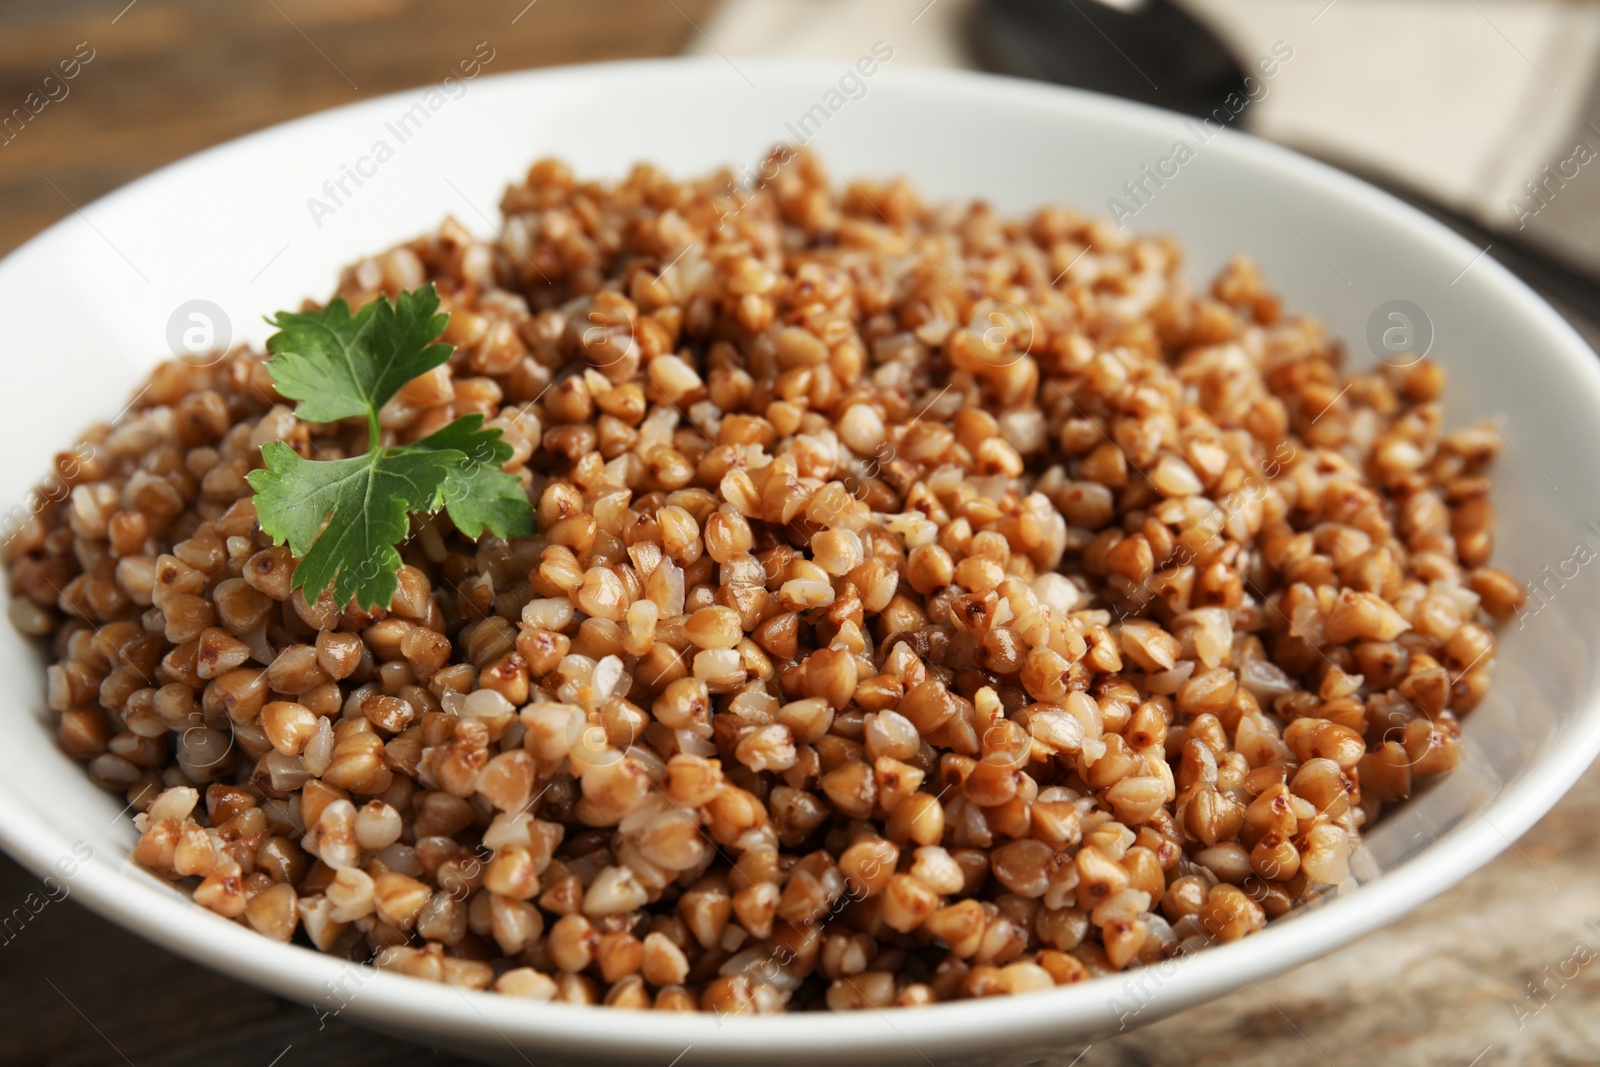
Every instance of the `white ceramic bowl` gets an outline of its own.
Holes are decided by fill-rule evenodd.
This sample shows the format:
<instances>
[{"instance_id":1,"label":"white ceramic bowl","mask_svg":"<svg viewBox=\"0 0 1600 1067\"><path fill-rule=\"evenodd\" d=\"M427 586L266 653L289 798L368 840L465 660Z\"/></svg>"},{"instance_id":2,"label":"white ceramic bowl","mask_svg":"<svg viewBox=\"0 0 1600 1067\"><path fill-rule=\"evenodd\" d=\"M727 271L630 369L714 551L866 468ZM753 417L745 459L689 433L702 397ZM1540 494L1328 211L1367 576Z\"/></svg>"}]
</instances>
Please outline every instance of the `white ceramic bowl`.
<instances>
[{"instance_id":1,"label":"white ceramic bowl","mask_svg":"<svg viewBox=\"0 0 1600 1067\"><path fill-rule=\"evenodd\" d=\"M1317 312L1365 363L1368 320L1387 301L1404 298L1425 309L1453 383L1448 406L1453 423L1494 416L1509 443L1496 469L1495 497L1501 516L1497 564L1522 577L1551 573L1549 603L1524 628L1506 627L1492 694L1465 722L1466 763L1381 821L1363 857L1370 884L1255 935L1132 978L1106 979L1040 994L901 1012L729 1019L568 1008L479 994L356 969L307 949L280 945L207 913L128 863L134 833L119 800L97 790L53 742L37 652L7 628L0 640L6 743L0 747L0 844L39 874L92 849L69 882L73 895L112 920L199 962L366 1025L510 1064L1020 1063L1183 1008L1317 957L1404 914L1498 854L1554 803L1600 749L1596 667L1600 614L1594 570L1573 563L1575 543L1600 544L1586 523L1600 519L1600 371L1593 354L1549 307L1478 249L1372 187L1278 147L1226 132L1203 144L1179 117L1093 95L983 76L899 68L890 60L829 118L812 144L837 177L907 173L932 198L981 196L1012 212L1059 200L1098 210L1182 140L1197 149L1130 223L1179 235L1201 282L1235 250L1254 254L1293 308ZM85 423L117 414L148 366L167 352L168 317L187 300L207 299L227 310L236 338L263 339L263 314L330 291L340 264L433 227L446 212L487 232L502 188L539 155L561 155L581 174L618 176L639 159L687 176L723 163L752 164L839 81L847 65L710 60L614 64L481 78L428 114L399 146L391 126L425 96L421 90L358 104L263 131L168 167L72 215L0 263L0 340L14 383L0 398L0 503L17 503ZM334 205L322 186L348 165L370 173ZM382 138L396 151L379 166L362 160ZM312 215L311 196L336 209Z\"/></svg>"}]
</instances>

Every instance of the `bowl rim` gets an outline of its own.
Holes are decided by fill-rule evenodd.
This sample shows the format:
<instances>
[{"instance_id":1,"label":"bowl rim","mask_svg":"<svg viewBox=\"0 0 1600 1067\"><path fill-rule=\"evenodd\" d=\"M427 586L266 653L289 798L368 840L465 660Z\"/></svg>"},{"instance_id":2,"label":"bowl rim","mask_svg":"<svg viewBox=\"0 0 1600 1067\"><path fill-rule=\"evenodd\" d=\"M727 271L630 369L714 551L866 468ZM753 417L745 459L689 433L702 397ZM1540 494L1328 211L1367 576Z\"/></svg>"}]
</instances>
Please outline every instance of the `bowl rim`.
<instances>
[{"instance_id":1,"label":"bowl rim","mask_svg":"<svg viewBox=\"0 0 1600 1067\"><path fill-rule=\"evenodd\" d=\"M859 1012L830 1015L825 1029L800 1014L754 1018L672 1013L606 1015L568 1005L455 989L459 1002L436 985L366 968L359 993L341 1008L366 1025L485 1043L491 1029L519 1049L537 1046L580 1054L680 1056L693 1047L710 1059L730 1061L783 1048L857 1055L903 1052L906 1044L931 1063L922 1045L945 1055L1117 1029L1112 1000L1122 995L1124 974L1022 996L938 1004L913 1013ZM1526 774L1482 808L1435 839L1414 857L1358 890L1247 937L1182 959L1135 1006L1156 1018L1309 961L1387 924L1455 884L1507 848L1560 799L1600 752L1599 694L1567 719L1561 741L1535 757L1538 774ZM73 876L72 888L97 914L191 960L306 1004L323 1002L355 964L307 948L279 943L203 910L125 862L119 866L95 859ZM1208 148L1216 156L1270 171L1352 209L1375 216L1417 241L1467 263L1482 251L1432 218L1361 179L1283 147L1228 128ZM910 93L959 91L1003 107L1028 105L1070 116L1106 119L1146 132L1180 134L1186 116L1094 93L983 73L897 65L878 76ZM1476 267L1479 286L1489 286L1528 324L1531 343L1545 349L1600 410L1600 361L1565 320L1505 267L1486 255ZM726 77L723 58L693 57L590 63L484 75L503 92L531 94L564 83L625 79L656 86ZM137 209L142 198L185 169L365 112L385 112L415 92L411 88L271 125L168 164L92 202L103 213ZM0 847L41 877L70 849L70 835L35 814L0 782ZM833 78L838 64L827 61L740 58L740 63L772 80ZM0 279L46 254L78 213L69 214L0 260ZM914 1024L916 1042L896 1022Z\"/></svg>"}]
</instances>

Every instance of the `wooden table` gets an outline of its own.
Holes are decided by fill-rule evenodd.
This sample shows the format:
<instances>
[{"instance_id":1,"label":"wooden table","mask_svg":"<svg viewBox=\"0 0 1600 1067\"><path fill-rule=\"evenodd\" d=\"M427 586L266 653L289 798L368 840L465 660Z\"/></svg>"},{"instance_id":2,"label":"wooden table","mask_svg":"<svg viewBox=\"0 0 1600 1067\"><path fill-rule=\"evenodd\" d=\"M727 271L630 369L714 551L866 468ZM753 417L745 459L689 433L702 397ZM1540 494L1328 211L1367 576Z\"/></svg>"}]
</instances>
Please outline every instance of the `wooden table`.
<instances>
[{"instance_id":1,"label":"wooden table","mask_svg":"<svg viewBox=\"0 0 1600 1067\"><path fill-rule=\"evenodd\" d=\"M63 98L48 105L0 150L0 254L80 205L173 159L273 122L427 81L488 40L496 50L493 72L556 63L673 53L698 30L713 0L466 0L229 0L0 0L0 115L8 113L84 40L95 52ZM1401 922L1299 971L1087 1049L1080 1067L1187 1064L1495 1067L1502 1064L1593 1064L1600 1055L1600 769L1595 769L1538 827L1484 870ZM0 945L0 1064L257 1065L428 1063L446 1067L464 1062L314 1013L186 962L97 918L69 898L46 906L17 937ZM0 857L0 912L8 912L41 884ZM1081 1050L1068 1047L1056 1060L1066 1067Z\"/></svg>"}]
</instances>

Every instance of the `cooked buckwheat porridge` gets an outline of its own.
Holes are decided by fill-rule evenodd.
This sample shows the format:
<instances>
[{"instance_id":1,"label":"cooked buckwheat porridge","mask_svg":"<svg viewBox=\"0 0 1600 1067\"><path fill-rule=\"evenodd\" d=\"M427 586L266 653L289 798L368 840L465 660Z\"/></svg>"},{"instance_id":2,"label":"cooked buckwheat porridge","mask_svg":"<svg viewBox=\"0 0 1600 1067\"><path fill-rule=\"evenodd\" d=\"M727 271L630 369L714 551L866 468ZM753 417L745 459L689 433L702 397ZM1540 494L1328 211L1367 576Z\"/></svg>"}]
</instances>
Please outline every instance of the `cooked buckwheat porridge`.
<instances>
[{"instance_id":1,"label":"cooked buckwheat porridge","mask_svg":"<svg viewBox=\"0 0 1600 1067\"><path fill-rule=\"evenodd\" d=\"M720 1013L911 1006L1075 983L1240 938L1347 881L1363 827L1461 758L1459 717L1485 696L1495 652L1490 626L1522 603L1521 584L1491 566L1493 428L1444 429L1445 373L1432 361L1342 374L1342 349L1315 320L1286 313L1252 262L1236 258L1200 291L1184 281L1179 246L1056 206L1008 219L982 203L926 204L904 180L831 185L814 157L778 149L750 185L725 172L683 183L644 165L616 183L578 180L561 162L541 161L505 193L500 236L482 241L456 223L345 269L335 294L356 310L433 287L449 357L384 398L377 418L297 419L282 347L158 365L132 409L57 458L62 491L6 544L13 624L49 645L48 707L62 746L135 813L135 860L214 912L263 934L408 975L546 1001ZM466 536L437 501L402 518L392 595L376 606L296 582L312 557L266 529L264 467L407 451L464 415L483 417L531 534Z\"/></svg>"}]
</instances>

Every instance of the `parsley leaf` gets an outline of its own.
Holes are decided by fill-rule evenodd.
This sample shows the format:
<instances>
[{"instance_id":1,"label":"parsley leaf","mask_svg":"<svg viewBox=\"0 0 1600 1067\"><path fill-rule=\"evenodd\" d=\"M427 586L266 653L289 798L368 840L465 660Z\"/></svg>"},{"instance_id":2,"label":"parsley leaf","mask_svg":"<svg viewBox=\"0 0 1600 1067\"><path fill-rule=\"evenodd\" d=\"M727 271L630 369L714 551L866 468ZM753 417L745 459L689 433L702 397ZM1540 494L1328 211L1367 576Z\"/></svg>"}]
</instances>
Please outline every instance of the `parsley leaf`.
<instances>
[{"instance_id":1,"label":"parsley leaf","mask_svg":"<svg viewBox=\"0 0 1600 1067\"><path fill-rule=\"evenodd\" d=\"M503 537L528 535L533 529L529 502L519 480L501 469L514 453L512 447L503 440L500 430L482 430L482 415L473 414L461 417L417 444L418 448L455 449L472 459L472 463L451 466L442 487L442 501L453 523L465 536L476 539L486 527Z\"/></svg>"},{"instance_id":2,"label":"parsley leaf","mask_svg":"<svg viewBox=\"0 0 1600 1067\"><path fill-rule=\"evenodd\" d=\"M279 394L300 401L294 414L305 422L322 423L359 415L369 416L375 428L378 412L407 382L446 362L452 353L451 345L433 342L443 331L449 316L437 313L439 302L436 290L431 286L401 293L395 304L382 296L351 315L347 303L340 297L318 312L280 312L271 322L280 329L266 344L273 358L267 363Z\"/></svg>"},{"instance_id":3,"label":"parsley leaf","mask_svg":"<svg viewBox=\"0 0 1600 1067\"><path fill-rule=\"evenodd\" d=\"M402 560L394 545L408 534L410 511L431 511L450 469L463 463L463 454L449 450L385 449L344 460L318 461L303 459L288 445L278 440L262 446L268 469L251 473L263 527L280 542L287 542L299 561L293 580L312 603L331 582L336 604L347 604L354 595L362 607L388 606L398 586L397 573Z\"/></svg>"},{"instance_id":4,"label":"parsley leaf","mask_svg":"<svg viewBox=\"0 0 1600 1067\"><path fill-rule=\"evenodd\" d=\"M273 355L266 365L280 394L300 401L295 414L304 421L327 422L363 415L368 421L371 445L365 454L341 460L306 459L281 440L261 447L266 467L248 474L262 528L299 559L293 583L313 603L331 585L336 604L355 602L360 608L387 607L398 587L397 573L402 563L397 546L409 533L409 516L445 510L461 533L475 539L488 530L503 538L532 532L531 506L518 478L501 469L514 453L497 429L484 429L482 414L463 416L418 443L380 447L378 412L407 381L447 361L453 349L435 341L448 319L437 312L438 295L431 287L402 293L394 304L381 297L352 316L344 300L335 300L321 311L279 314L272 322L280 328L266 346Z\"/></svg>"}]
</instances>

